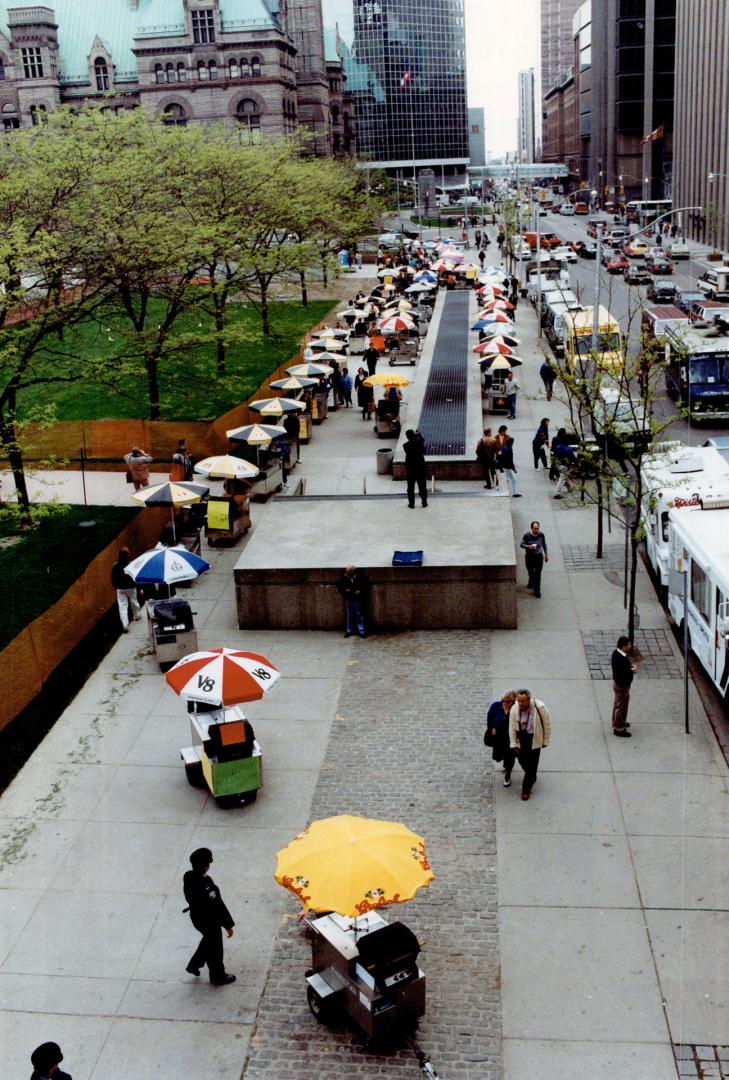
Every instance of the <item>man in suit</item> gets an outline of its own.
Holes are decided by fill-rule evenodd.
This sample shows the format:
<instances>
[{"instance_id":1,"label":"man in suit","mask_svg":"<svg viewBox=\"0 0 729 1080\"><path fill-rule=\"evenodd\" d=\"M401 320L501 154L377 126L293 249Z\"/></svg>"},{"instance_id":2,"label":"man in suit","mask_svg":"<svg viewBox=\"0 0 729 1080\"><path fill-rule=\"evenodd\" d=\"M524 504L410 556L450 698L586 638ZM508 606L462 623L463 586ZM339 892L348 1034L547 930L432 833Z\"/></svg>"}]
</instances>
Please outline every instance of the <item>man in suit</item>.
<instances>
[{"instance_id":1,"label":"man in suit","mask_svg":"<svg viewBox=\"0 0 729 1080\"><path fill-rule=\"evenodd\" d=\"M613 734L619 737L631 737L627 720L630 695L630 689L637 666L631 660L633 649L633 643L627 636L621 635L618 639L616 647L611 658L613 677L614 700L612 716Z\"/></svg>"},{"instance_id":2,"label":"man in suit","mask_svg":"<svg viewBox=\"0 0 729 1080\"><path fill-rule=\"evenodd\" d=\"M207 873L213 860L212 852L206 848L199 848L190 855L191 869L184 874L183 883L184 894L189 906L185 911L189 911L192 924L202 935L201 941L186 968L187 973L198 976L203 965L207 963L211 985L228 985L236 980L236 976L226 973L224 966L222 929L225 928L228 938L232 937L234 922L221 896L217 886Z\"/></svg>"}]
</instances>

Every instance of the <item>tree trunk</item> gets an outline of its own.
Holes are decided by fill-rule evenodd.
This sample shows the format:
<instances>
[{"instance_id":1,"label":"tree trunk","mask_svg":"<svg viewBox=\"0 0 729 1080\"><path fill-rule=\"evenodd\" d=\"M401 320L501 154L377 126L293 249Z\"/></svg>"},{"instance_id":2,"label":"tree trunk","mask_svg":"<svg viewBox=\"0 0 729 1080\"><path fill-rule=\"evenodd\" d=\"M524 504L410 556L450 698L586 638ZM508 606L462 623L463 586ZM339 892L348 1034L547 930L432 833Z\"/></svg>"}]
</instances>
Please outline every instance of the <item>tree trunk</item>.
<instances>
[{"instance_id":1,"label":"tree trunk","mask_svg":"<svg viewBox=\"0 0 729 1080\"><path fill-rule=\"evenodd\" d=\"M308 302L308 295L306 281L306 275L304 270L299 270L301 294L301 301L303 306L307 306Z\"/></svg>"},{"instance_id":2,"label":"tree trunk","mask_svg":"<svg viewBox=\"0 0 729 1080\"><path fill-rule=\"evenodd\" d=\"M22 452L18 443L15 428L15 408L13 402L7 414L3 416L0 425L0 440L8 458L16 488L18 502L24 514L28 516L30 509L30 502L24 468Z\"/></svg>"},{"instance_id":3,"label":"tree trunk","mask_svg":"<svg viewBox=\"0 0 729 1080\"><path fill-rule=\"evenodd\" d=\"M598 471L596 478L597 506L598 510L597 523L597 542L596 559L603 559L603 546L604 530L603 513L604 509L603 500L603 490L602 477Z\"/></svg>"},{"instance_id":4,"label":"tree trunk","mask_svg":"<svg viewBox=\"0 0 729 1080\"><path fill-rule=\"evenodd\" d=\"M260 291L260 313L262 325L262 331L264 335L269 336L271 332L267 286L262 284Z\"/></svg>"},{"instance_id":5,"label":"tree trunk","mask_svg":"<svg viewBox=\"0 0 729 1080\"><path fill-rule=\"evenodd\" d=\"M631 531L630 541L631 545L631 559L629 579L628 616L628 637L634 641L635 627L635 602L637 579L638 549L639 542L634 527Z\"/></svg>"},{"instance_id":6,"label":"tree trunk","mask_svg":"<svg viewBox=\"0 0 729 1080\"><path fill-rule=\"evenodd\" d=\"M217 301L214 301L214 317L216 336L216 371L219 376L224 376L226 373L226 350L224 338L224 321L222 308Z\"/></svg>"},{"instance_id":7,"label":"tree trunk","mask_svg":"<svg viewBox=\"0 0 729 1080\"><path fill-rule=\"evenodd\" d=\"M322 273L322 279L324 288L328 288L328 275L326 255L321 255Z\"/></svg>"},{"instance_id":8,"label":"tree trunk","mask_svg":"<svg viewBox=\"0 0 729 1080\"><path fill-rule=\"evenodd\" d=\"M150 416L150 420L158 420L161 418L160 397L158 374L158 354L145 357L145 367L147 375Z\"/></svg>"}]
</instances>

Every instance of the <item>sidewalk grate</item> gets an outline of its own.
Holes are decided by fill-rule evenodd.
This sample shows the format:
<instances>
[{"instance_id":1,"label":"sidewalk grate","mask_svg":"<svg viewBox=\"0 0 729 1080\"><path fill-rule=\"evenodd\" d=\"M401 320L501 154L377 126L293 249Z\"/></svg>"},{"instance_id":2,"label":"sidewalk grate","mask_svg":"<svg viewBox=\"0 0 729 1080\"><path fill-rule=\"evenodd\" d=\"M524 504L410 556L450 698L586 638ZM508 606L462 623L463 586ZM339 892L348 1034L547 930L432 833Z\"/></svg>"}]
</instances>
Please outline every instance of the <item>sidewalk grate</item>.
<instances>
[{"instance_id":1,"label":"sidewalk grate","mask_svg":"<svg viewBox=\"0 0 729 1080\"><path fill-rule=\"evenodd\" d=\"M424 438L426 453L430 455L452 456L465 454L467 403L467 377L469 362L468 337L468 318L470 291L446 293L439 325L419 422L419 426Z\"/></svg>"},{"instance_id":2,"label":"sidewalk grate","mask_svg":"<svg viewBox=\"0 0 729 1080\"><path fill-rule=\"evenodd\" d=\"M677 1069L680 1080L729 1080L729 1046L685 1044L674 1044L673 1049L676 1061Z\"/></svg>"},{"instance_id":3,"label":"sidewalk grate","mask_svg":"<svg viewBox=\"0 0 729 1080\"><path fill-rule=\"evenodd\" d=\"M624 567L624 548L619 545L603 545L603 558L598 560L595 556L595 547L588 545L565 545L561 547L566 572L618 570L622 571Z\"/></svg>"},{"instance_id":4,"label":"sidewalk grate","mask_svg":"<svg viewBox=\"0 0 729 1080\"><path fill-rule=\"evenodd\" d=\"M639 679L654 679L681 678L681 672L674 654L668 633L662 629L636 630L634 644L640 659L638 674ZM583 646L592 680L612 680L611 658L617 639L626 630L622 629L582 631Z\"/></svg>"}]
</instances>

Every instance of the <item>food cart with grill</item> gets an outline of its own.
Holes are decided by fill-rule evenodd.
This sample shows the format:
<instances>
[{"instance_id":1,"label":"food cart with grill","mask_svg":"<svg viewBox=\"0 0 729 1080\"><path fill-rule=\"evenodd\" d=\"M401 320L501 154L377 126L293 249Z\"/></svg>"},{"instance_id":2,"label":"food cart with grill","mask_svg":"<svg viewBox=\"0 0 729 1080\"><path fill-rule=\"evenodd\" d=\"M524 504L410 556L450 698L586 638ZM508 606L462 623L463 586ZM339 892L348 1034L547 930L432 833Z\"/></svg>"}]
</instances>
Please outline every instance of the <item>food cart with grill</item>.
<instances>
[{"instance_id":1,"label":"food cart with grill","mask_svg":"<svg viewBox=\"0 0 729 1080\"><path fill-rule=\"evenodd\" d=\"M414 1027L425 1011L425 976L417 962L420 946L413 932L400 921L388 923L378 911L371 911L354 919L333 913L321 915L309 911L303 918L311 934L312 968L306 974L308 1002L313 1015L321 1022L325 1022L337 1012L345 1012L370 1039L383 1040Z\"/></svg>"},{"instance_id":2,"label":"food cart with grill","mask_svg":"<svg viewBox=\"0 0 729 1080\"><path fill-rule=\"evenodd\" d=\"M181 599L173 598L148 602L147 607L148 625L150 637L161 671L167 671L183 657L197 648L197 631L194 627L194 614L188 601Z\"/></svg>"},{"instance_id":3,"label":"food cart with grill","mask_svg":"<svg viewBox=\"0 0 729 1080\"><path fill-rule=\"evenodd\" d=\"M224 708L212 708L201 703L189 702L192 744L180 750L188 781L194 787L208 787L220 808L250 804L256 800L258 791L262 786L262 754L252 727L239 706Z\"/></svg>"}]
</instances>

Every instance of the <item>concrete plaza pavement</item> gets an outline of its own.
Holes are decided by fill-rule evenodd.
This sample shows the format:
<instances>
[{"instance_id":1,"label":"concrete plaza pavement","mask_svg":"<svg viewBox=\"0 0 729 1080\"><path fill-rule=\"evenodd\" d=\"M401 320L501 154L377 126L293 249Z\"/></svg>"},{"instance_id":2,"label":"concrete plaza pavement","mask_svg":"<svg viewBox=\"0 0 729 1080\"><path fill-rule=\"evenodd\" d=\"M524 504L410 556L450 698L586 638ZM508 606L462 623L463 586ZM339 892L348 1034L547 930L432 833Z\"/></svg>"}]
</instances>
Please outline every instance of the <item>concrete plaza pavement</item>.
<instances>
[{"instance_id":1,"label":"concrete plaza pavement","mask_svg":"<svg viewBox=\"0 0 729 1080\"><path fill-rule=\"evenodd\" d=\"M397 915L424 933L429 1005L419 1038L445 1080L578 1080L667 1080L677 1074L671 1045L729 1046L729 773L692 687L690 737L683 734L681 666L664 614L643 571L638 585L642 653L631 702L632 740L611 737L611 683L593 677L595 645L623 631L622 583L610 558L602 569L583 557L594 543L594 511L553 498L546 472L533 470L530 440L541 416L550 416L552 429L567 416L563 404L543 398L534 315L524 302L517 312L523 385L513 432L522 499L512 505L516 541L537 516L551 547L540 601L527 592L519 563L519 630L409 634L345 642L337 633L238 631L231 570L242 549L210 551L213 570L191 588L201 646L243 644L270 657L285 674L274 696L247 709L264 751L264 789L254 806L225 813L186 782L177 750L188 741L187 716L158 671L140 622L117 643L0 801L0 975L2 1075L23 1075L32 1047L49 1038L61 1042L74 1080L164 1079L183 1068L206 1078L415 1076L415 1058L380 1058L362 1050L348 1030L320 1028L306 1011L303 978L306 953L294 918L298 904L272 881L275 852L315 814L349 810L379 816L397 813L432 840L436 882ZM550 706L554 730L531 801L519 800L519 768L507 791L480 740L487 703L513 685L525 685ZM339 410L318 429L291 481L305 476L308 494L404 492L404 485L375 474L376 438L356 410ZM182 909L181 878L190 851L203 844L216 853L212 872L238 924L225 955L238 983L218 990L183 973L197 937ZM121 475L101 474L98 500L124 502L129 496ZM435 693L429 670L457 677L461 689ZM477 482L439 483L436 488L480 492ZM472 956L468 937L475 918L484 923ZM445 755L442 774L434 759L433 730ZM458 1014L465 993L476 1005L465 1020ZM403 422L414 424L404 391ZM268 507L255 505L253 525ZM621 541L607 537L609 555Z\"/></svg>"}]
</instances>

